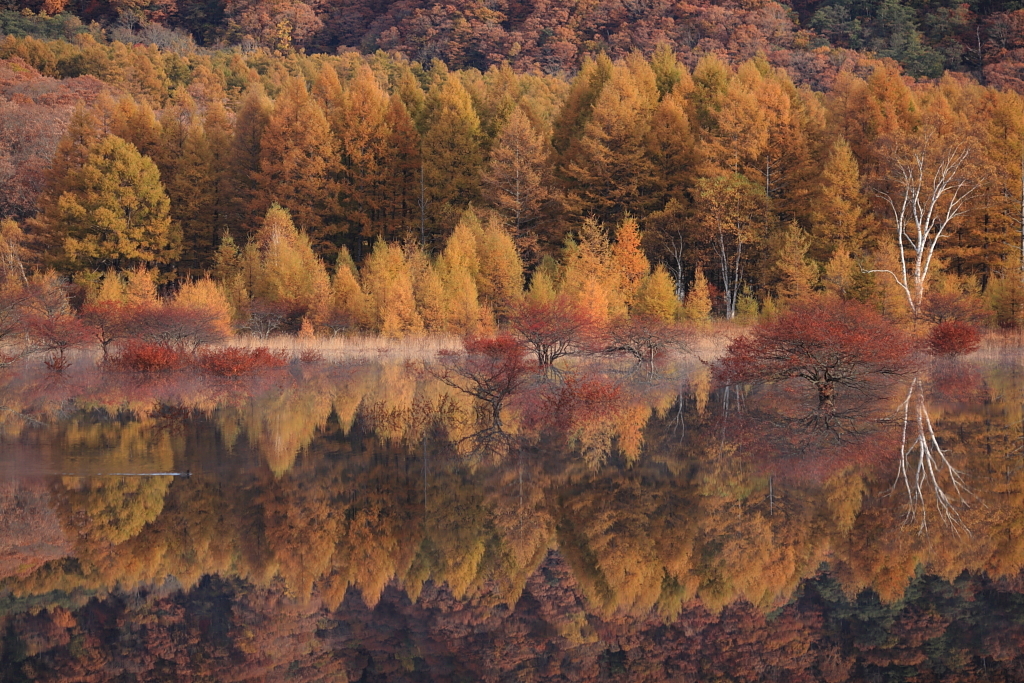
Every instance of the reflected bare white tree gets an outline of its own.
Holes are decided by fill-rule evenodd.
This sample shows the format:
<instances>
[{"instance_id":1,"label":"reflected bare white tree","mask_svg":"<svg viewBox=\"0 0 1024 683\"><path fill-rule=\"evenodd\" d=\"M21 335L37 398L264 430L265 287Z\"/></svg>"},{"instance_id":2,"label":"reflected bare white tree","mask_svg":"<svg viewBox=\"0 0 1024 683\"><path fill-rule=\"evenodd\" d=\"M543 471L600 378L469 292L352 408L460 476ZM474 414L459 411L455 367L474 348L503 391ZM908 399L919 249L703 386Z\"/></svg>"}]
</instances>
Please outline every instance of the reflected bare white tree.
<instances>
[{"instance_id":1,"label":"reflected bare white tree","mask_svg":"<svg viewBox=\"0 0 1024 683\"><path fill-rule=\"evenodd\" d=\"M898 475L887 495L891 495L904 490L908 498L904 523L908 525L916 524L920 534L927 533L933 517L956 533L970 533L961 516L961 510L967 507L970 492L965 483L963 471L955 467L938 440L927 408L923 385L917 377L911 383L905 400L900 407L902 422L902 436Z\"/></svg>"}]
</instances>

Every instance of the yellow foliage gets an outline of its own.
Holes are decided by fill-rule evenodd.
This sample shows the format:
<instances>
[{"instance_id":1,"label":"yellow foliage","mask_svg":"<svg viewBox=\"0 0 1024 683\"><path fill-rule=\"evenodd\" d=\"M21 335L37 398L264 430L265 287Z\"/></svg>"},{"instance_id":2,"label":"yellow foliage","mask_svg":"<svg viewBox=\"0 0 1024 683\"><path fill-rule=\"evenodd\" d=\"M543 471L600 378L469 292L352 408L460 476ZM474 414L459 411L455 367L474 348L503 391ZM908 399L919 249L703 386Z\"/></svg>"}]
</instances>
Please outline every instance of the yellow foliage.
<instances>
[{"instance_id":1,"label":"yellow foliage","mask_svg":"<svg viewBox=\"0 0 1024 683\"><path fill-rule=\"evenodd\" d=\"M208 277L197 280L186 281L179 290L174 299L175 304L198 312L205 316L209 316L220 336L227 337L232 333L231 322L233 318L233 309L224 291L218 284Z\"/></svg>"},{"instance_id":2,"label":"yellow foliage","mask_svg":"<svg viewBox=\"0 0 1024 683\"><path fill-rule=\"evenodd\" d=\"M667 269L660 263L651 274L643 278L638 288L635 305L633 310L634 314L654 317L666 322L674 321L680 309L680 303L675 293L675 285Z\"/></svg>"},{"instance_id":3,"label":"yellow foliage","mask_svg":"<svg viewBox=\"0 0 1024 683\"><path fill-rule=\"evenodd\" d=\"M693 284L686 296L680 311L680 317L684 320L692 322L702 326L709 322L713 304L710 293L709 285L702 268L697 268Z\"/></svg>"},{"instance_id":4,"label":"yellow foliage","mask_svg":"<svg viewBox=\"0 0 1024 683\"><path fill-rule=\"evenodd\" d=\"M396 245L389 245L379 238L364 265L362 275L364 289L369 299L369 308L373 329L386 337L399 337L423 331L423 320L417 311L412 278L408 262L402 249Z\"/></svg>"},{"instance_id":5,"label":"yellow foliage","mask_svg":"<svg viewBox=\"0 0 1024 683\"><path fill-rule=\"evenodd\" d=\"M126 275L127 280L124 287L124 303L131 305L155 305L158 301L156 285L155 272L140 266L128 271Z\"/></svg>"}]
</instances>

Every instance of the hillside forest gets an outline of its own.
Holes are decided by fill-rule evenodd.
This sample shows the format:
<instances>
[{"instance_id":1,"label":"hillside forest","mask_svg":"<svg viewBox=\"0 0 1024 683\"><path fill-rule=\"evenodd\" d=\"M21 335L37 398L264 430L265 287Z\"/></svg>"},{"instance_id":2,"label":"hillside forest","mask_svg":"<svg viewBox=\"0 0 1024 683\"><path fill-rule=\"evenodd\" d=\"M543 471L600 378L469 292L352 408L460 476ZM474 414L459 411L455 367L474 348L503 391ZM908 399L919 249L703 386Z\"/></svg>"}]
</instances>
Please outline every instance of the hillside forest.
<instances>
[{"instance_id":1,"label":"hillside forest","mask_svg":"<svg viewBox=\"0 0 1024 683\"><path fill-rule=\"evenodd\" d=\"M432 10L393 6L370 20L368 7L281 5L67 5L48 1L43 7L15 7L0 15L0 233L4 293L0 298L0 344L99 304L169 306L214 312L219 330L332 334L361 331L396 337L424 332L484 334L502 327L524 303L566 302L602 323L637 314L670 322L769 317L792 301L817 291L865 302L896 321L961 321L1016 329L1024 318L1024 89L1010 76L1017 32L995 38L1018 14L998 7L949 7L949 25L970 26L983 48L971 57L954 30L923 23L898 2L873 9L831 4L785 8L773 3L692 8L693 16L751 23L722 29L731 40L700 37L700 21L637 7L640 17L584 42L555 21L548 38L526 36L552 7L480 8L475 21L447 11L448 29L421 25ZM902 39L880 17L905 13ZM491 24L505 26L488 41L480 33Z\"/></svg>"}]
</instances>

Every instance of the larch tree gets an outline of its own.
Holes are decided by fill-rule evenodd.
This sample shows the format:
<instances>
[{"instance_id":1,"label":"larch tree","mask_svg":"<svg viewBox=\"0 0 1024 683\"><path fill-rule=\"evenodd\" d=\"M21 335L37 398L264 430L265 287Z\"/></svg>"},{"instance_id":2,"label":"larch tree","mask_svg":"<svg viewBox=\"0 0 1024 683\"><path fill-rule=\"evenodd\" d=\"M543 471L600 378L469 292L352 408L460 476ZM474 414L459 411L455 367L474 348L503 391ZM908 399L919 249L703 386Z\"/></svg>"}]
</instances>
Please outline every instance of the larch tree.
<instances>
[{"instance_id":1,"label":"larch tree","mask_svg":"<svg viewBox=\"0 0 1024 683\"><path fill-rule=\"evenodd\" d=\"M841 246L849 251L858 252L865 238L865 229L869 214L869 208L861 186L861 179L857 161L848 143L841 136L832 144L822 172L820 185L811 213L815 242L812 247L814 255L824 260L831 258L832 254Z\"/></svg>"},{"instance_id":2,"label":"larch tree","mask_svg":"<svg viewBox=\"0 0 1024 683\"><path fill-rule=\"evenodd\" d=\"M572 142L582 136L585 126L591 115L595 103L612 73L613 67L611 59L602 52L596 59L590 58L585 59L572 83L563 105L554 123L552 144L559 155L564 155L568 150ZM564 165L564 159L558 165Z\"/></svg>"},{"instance_id":3,"label":"larch tree","mask_svg":"<svg viewBox=\"0 0 1024 683\"><path fill-rule=\"evenodd\" d=\"M437 260L437 268L442 284L448 311L449 324L454 330L468 334L475 334L482 323L482 317L477 284L480 278L481 266L477 246L478 237L482 236L483 232L478 219L473 211L466 211L448 239L444 250Z\"/></svg>"},{"instance_id":4,"label":"larch tree","mask_svg":"<svg viewBox=\"0 0 1024 683\"><path fill-rule=\"evenodd\" d=\"M777 290L779 296L784 299L797 299L809 295L817 284L819 277L817 265L807 259L807 253L811 243L811 237L800 228L796 222L790 222L781 236L776 263L779 279Z\"/></svg>"},{"instance_id":5,"label":"larch tree","mask_svg":"<svg viewBox=\"0 0 1024 683\"><path fill-rule=\"evenodd\" d=\"M345 330L356 329L365 326L368 322L366 297L358 280L358 272L346 247L342 247L339 251L335 272L332 281L332 306L323 323L336 333Z\"/></svg>"},{"instance_id":6,"label":"larch tree","mask_svg":"<svg viewBox=\"0 0 1024 683\"><path fill-rule=\"evenodd\" d=\"M62 258L71 269L114 267L126 268L138 265L164 265L178 258L181 246L180 230L171 222L169 200L160 179L159 171L151 159L143 156L129 143L115 136L107 136L94 144L81 167L70 171L64 185L66 189L46 216L50 233L61 237Z\"/></svg>"},{"instance_id":7,"label":"larch tree","mask_svg":"<svg viewBox=\"0 0 1024 683\"><path fill-rule=\"evenodd\" d=\"M285 317L311 316L317 324L326 314L330 304L331 294L330 282L324 263L313 251L309 237L297 229L287 210L276 204L268 209L262 225L252 238L242 256L241 272L247 277L246 289L256 302L278 306Z\"/></svg>"},{"instance_id":8,"label":"larch tree","mask_svg":"<svg viewBox=\"0 0 1024 683\"><path fill-rule=\"evenodd\" d=\"M652 73L646 80L627 64L616 64L610 78L601 91L580 137L572 143L564 155L563 175L566 181L566 190L577 198L575 212L581 215L593 215L603 219L615 218L625 211L644 212L644 197L653 183L654 169L645 145L657 94Z\"/></svg>"},{"instance_id":9,"label":"larch tree","mask_svg":"<svg viewBox=\"0 0 1024 683\"><path fill-rule=\"evenodd\" d=\"M479 119L470 96L457 76L450 75L432 87L425 102L422 120L422 207L429 222L423 229L430 233L431 240L446 227L453 225L464 208L479 197L479 175L483 164L482 137Z\"/></svg>"},{"instance_id":10,"label":"larch tree","mask_svg":"<svg viewBox=\"0 0 1024 683\"><path fill-rule=\"evenodd\" d=\"M634 305L631 314L638 316L655 318L663 322L670 323L674 321L680 313L681 303L675 295L675 284L664 265L658 264L652 272L644 277L639 283Z\"/></svg>"},{"instance_id":11,"label":"larch tree","mask_svg":"<svg viewBox=\"0 0 1024 683\"><path fill-rule=\"evenodd\" d=\"M261 201L258 197L258 177L260 170L260 156L263 136L273 110L273 103L266 95L261 85L257 83L247 90L239 106L235 117L230 160L232 196L232 214L237 217L240 226L256 228L266 209L260 206Z\"/></svg>"},{"instance_id":12,"label":"larch tree","mask_svg":"<svg viewBox=\"0 0 1024 683\"><path fill-rule=\"evenodd\" d=\"M477 282L481 299L493 312L499 322L506 322L522 302L524 281L523 263L513 238L496 217L492 217L485 225L482 232L477 237L477 248L480 266Z\"/></svg>"},{"instance_id":13,"label":"larch tree","mask_svg":"<svg viewBox=\"0 0 1024 683\"><path fill-rule=\"evenodd\" d=\"M412 276L417 311L421 317L426 330L433 332L450 332L449 325L449 313L448 298L436 265L428 255L422 250L417 249L407 255L410 269Z\"/></svg>"},{"instance_id":14,"label":"larch tree","mask_svg":"<svg viewBox=\"0 0 1024 683\"><path fill-rule=\"evenodd\" d=\"M655 168L653 192L659 197L659 209L663 210L673 198L678 203L685 202L685 189L692 184L694 168L698 163L698 149L687 110L689 106L683 94L673 90L662 99L653 113L647 141L647 153Z\"/></svg>"},{"instance_id":15,"label":"larch tree","mask_svg":"<svg viewBox=\"0 0 1024 683\"><path fill-rule=\"evenodd\" d=\"M695 272L694 280L682 304L680 315L682 319L702 326L708 324L713 308L713 303L710 292L710 287L702 267L698 267Z\"/></svg>"},{"instance_id":16,"label":"larch tree","mask_svg":"<svg viewBox=\"0 0 1024 683\"><path fill-rule=\"evenodd\" d=\"M328 112L332 130L337 140L339 153L338 178L341 221L348 225L350 234L367 240L382 234L388 186L394 180L391 174L395 153L389 119L390 99L369 67L364 65L358 69L353 79L342 89L338 101Z\"/></svg>"},{"instance_id":17,"label":"larch tree","mask_svg":"<svg viewBox=\"0 0 1024 683\"><path fill-rule=\"evenodd\" d=\"M628 306L632 306L635 300L642 281L650 272L651 266L641 246L642 238L637 220L631 216L627 215L616 229L615 240L611 248L612 265L618 276L619 287Z\"/></svg>"},{"instance_id":18,"label":"larch tree","mask_svg":"<svg viewBox=\"0 0 1024 683\"><path fill-rule=\"evenodd\" d=\"M522 106L517 106L499 133L491 152L489 163L482 176L486 197L493 206L507 216L513 228L513 234L519 243L528 244L537 240L536 233L529 229L541 217L544 205L551 196L551 176L547 163L548 151L545 141Z\"/></svg>"},{"instance_id":19,"label":"larch tree","mask_svg":"<svg viewBox=\"0 0 1024 683\"><path fill-rule=\"evenodd\" d=\"M389 183L387 184L383 218L386 235L398 235L414 228L419 230L424 221L426 205L420 202L424 199L422 191L423 171L420 136L413 119L401 97L396 93L390 96L387 117L387 127L391 135L389 145L392 153L388 170Z\"/></svg>"},{"instance_id":20,"label":"larch tree","mask_svg":"<svg viewBox=\"0 0 1024 683\"><path fill-rule=\"evenodd\" d=\"M369 300L369 310L374 330L387 337L400 337L421 332L423 328L423 322L417 310L412 277L407 259L399 245L390 245L378 238L371 253L366 260L361 273L364 290Z\"/></svg>"},{"instance_id":21,"label":"larch tree","mask_svg":"<svg viewBox=\"0 0 1024 683\"><path fill-rule=\"evenodd\" d=\"M257 176L258 196L265 206L275 202L290 210L300 228L308 232L318 247L333 252L331 245L336 238L337 200L337 184L336 180L337 148L327 120L321 108L309 94L302 79L290 78L275 102L274 109L261 138L259 172Z\"/></svg>"}]
</instances>

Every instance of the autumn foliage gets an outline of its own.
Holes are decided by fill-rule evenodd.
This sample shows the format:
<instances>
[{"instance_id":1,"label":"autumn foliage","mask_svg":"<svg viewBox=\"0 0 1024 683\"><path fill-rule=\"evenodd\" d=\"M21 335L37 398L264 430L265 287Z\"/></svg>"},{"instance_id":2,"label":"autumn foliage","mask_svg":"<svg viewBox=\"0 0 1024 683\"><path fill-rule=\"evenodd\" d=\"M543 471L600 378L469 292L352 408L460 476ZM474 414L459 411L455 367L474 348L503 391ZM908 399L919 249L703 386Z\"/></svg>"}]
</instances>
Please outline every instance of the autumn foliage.
<instances>
[{"instance_id":1,"label":"autumn foliage","mask_svg":"<svg viewBox=\"0 0 1024 683\"><path fill-rule=\"evenodd\" d=\"M926 342L926 348L929 353L936 356L955 356L968 354L978 349L982 338L977 327L969 323L956 320L940 322L930 330Z\"/></svg>"},{"instance_id":2,"label":"autumn foliage","mask_svg":"<svg viewBox=\"0 0 1024 683\"><path fill-rule=\"evenodd\" d=\"M860 303L826 298L813 298L796 304L773 320L759 323L752 332L731 343L725 356L716 363L714 370L716 378L723 383L773 383L799 379L809 382L817 388L822 403L834 401L835 386L865 390L875 381L886 376L903 374L910 369L912 346L908 338L897 328L872 309Z\"/></svg>"},{"instance_id":3,"label":"autumn foliage","mask_svg":"<svg viewBox=\"0 0 1024 683\"><path fill-rule=\"evenodd\" d=\"M287 365L287 359L282 352L275 352L263 347L248 349L231 347L222 349L203 350L198 353L196 358L198 366L207 373L221 376L234 377L260 370L279 368Z\"/></svg>"},{"instance_id":4,"label":"autumn foliage","mask_svg":"<svg viewBox=\"0 0 1024 683\"><path fill-rule=\"evenodd\" d=\"M106 364L110 369L128 372L140 372L144 373L180 370L188 366L190 359L189 354L183 349L164 342L151 342L132 339L119 348L117 352L110 356Z\"/></svg>"},{"instance_id":5,"label":"autumn foliage","mask_svg":"<svg viewBox=\"0 0 1024 683\"><path fill-rule=\"evenodd\" d=\"M549 302L537 301L527 301L513 314L511 325L522 342L535 356L538 364L544 368L551 367L558 359L582 353L594 347L600 326L591 314L562 295Z\"/></svg>"}]
</instances>

